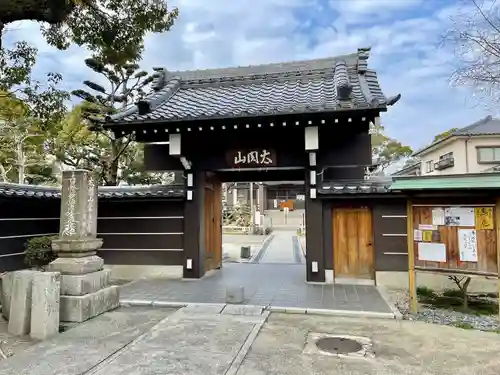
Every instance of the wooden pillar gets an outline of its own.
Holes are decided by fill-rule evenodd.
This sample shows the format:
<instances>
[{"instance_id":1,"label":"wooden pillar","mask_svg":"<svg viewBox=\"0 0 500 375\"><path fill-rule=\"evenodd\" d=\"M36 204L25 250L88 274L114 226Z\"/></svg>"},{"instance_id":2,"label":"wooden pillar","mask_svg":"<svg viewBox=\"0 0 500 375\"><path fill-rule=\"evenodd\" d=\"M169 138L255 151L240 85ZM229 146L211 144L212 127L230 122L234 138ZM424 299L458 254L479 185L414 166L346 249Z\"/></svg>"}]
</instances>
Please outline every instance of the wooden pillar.
<instances>
[{"instance_id":1,"label":"wooden pillar","mask_svg":"<svg viewBox=\"0 0 500 375\"><path fill-rule=\"evenodd\" d=\"M413 210L413 206L411 198L408 197L407 200L407 237L408 259L409 292L410 300L410 309L412 313L416 313L418 310L417 289L416 282L415 259L414 237Z\"/></svg>"},{"instance_id":2,"label":"wooden pillar","mask_svg":"<svg viewBox=\"0 0 500 375\"><path fill-rule=\"evenodd\" d=\"M204 220L204 206L205 184L205 172L201 171L190 170L185 172L187 175L191 174L192 178L187 176L186 181L186 197L184 209L184 232L183 236L184 242L184 253L183 278L201 278L205 273L205 265L204 242L205 235Z\"/></svg>"},{"instance_id":3,"label":"wooden pillar","mask_svg":"<svg viewBox=\"0 0 500 375\"><path fill-rule=\"evenodd\" d=\"M307 282L325 282L325 269L323 247L323 238L324 234L323 229L323 214L322 201L316 197L316 186L310 184L310 171L306 169L305 184L306 191L305 204L306 239L306 256L307 278ZM311 189L314 189L313 195L311 198Z\"/></svg>"},{"instance_id":4,"label":"wooden pillar","mask_svg":"<svg viewBox=\"0 0 500 375\"><path fill-rule=\"evenodd\" d=\"M497 198L495 204L495 219L496 241L497 263L497 273L498 271L497 278L498 299L499 307L500 305L500 198ZM499 320L500 318L500 308L499 310Z\"/></svg>"}]
</instances>

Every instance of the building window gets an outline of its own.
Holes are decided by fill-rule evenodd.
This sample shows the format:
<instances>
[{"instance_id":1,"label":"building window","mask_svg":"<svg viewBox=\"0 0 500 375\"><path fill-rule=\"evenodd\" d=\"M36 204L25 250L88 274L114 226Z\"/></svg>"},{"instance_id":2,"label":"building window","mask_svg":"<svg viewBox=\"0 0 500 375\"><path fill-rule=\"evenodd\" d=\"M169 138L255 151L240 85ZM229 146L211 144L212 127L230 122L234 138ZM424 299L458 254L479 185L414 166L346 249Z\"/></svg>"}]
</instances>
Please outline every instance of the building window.
<instances>
[{"instance_id":1,"label":"building window","mask_svg":"<svg viewBox=\"0 0 500 375\"><path fill-rule=\"evenodd\" d=\"M439 159L440 160L454 159L453 158L453 152L450 152L440 156Z\"/></svg>"},{"instance_id":2,"label":"building window","mask_svg":"<svg viewBox=\"0 0 500 375\"><path fill-rule=\"evenodd\" d=\"M477 157L478 163L496 163L500 162L500 146L498 147L477 147Z\"/></svg>"},{"instance_id":3,"label":"building window","mask_svg":"<svg viewBox=\"0 0 500 375\"><path fill-rule=\"evenodd\" d=\"M433 160L429 160L431 161L426 161L426 173L429 173L434 171L434 164Z\"/></svg>"}]
</instances>

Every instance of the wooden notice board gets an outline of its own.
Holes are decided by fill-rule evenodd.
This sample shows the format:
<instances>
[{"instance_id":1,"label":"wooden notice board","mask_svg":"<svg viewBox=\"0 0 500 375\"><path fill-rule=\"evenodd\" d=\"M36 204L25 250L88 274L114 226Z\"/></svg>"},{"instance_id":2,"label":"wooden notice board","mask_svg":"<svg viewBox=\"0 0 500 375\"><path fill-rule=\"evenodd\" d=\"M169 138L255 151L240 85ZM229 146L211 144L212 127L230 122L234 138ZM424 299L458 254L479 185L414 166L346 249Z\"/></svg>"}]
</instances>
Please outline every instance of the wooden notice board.
<instances>
[{"instance_id":1,"label":"wooden notice board","mask_svg":"<svg viewBox=\"0 0 500 375\"><path fill-rule=\"evenodd\" d=\"M480 206L465 206L413 205L413 232L415 267L429 269L469 271L473 274L497 274L498 270L497 259L496 236L495 209L492 205ZM436 252L432 256L432 251Z\"/></svg>"}]
</instances>

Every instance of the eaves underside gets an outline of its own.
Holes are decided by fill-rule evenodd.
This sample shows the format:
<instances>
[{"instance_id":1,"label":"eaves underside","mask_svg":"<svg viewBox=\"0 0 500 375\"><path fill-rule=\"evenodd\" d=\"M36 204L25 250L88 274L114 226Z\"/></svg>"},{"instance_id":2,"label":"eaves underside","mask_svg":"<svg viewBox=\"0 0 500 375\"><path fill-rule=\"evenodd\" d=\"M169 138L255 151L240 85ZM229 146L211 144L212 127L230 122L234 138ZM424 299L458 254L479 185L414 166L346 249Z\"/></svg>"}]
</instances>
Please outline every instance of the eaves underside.
<instances>
[{"instance_id":1,"label":"eaves underside","mask_svg":"<svg viewBox=\"0 0 500 375\"><path fill-rule=\"evenodd\" d=\"M387 106L381 106L376 108L369 107L353 108L341 108L333 110L310 110L294 111L271 113L260 113L234 116L236 117L220 116L194 117L187 117L176 119L166 119L162 118L156 119L147 119L123 122L113 122L103 123L102 126L109 129L121 127L125 128L144 125L164 125L173 126L188 123L206 123L214 121L219 123L224 122L231 123L251 120L258 121L258 119L281 118L287 117L302 118L311 116L318 117L322 116L335 117L346 117L350 114L355 113L360 116L364 113L372 113L376 115L381 112L387 112Z\"/></svg>"}]
</instances>

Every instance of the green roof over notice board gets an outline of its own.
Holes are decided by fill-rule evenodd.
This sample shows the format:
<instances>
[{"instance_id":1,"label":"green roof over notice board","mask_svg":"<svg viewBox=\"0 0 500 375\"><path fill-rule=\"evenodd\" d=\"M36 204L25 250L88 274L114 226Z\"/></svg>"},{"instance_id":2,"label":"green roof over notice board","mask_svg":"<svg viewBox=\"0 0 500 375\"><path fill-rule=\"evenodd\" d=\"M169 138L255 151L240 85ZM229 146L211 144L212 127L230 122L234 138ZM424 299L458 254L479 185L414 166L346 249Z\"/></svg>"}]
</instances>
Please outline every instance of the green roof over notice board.
<instances>
[{"instance_id":1,"label":"green roof over notice board","mask_svg":"<svg viewBox=\"0 0 500 375\"><path fill-rule=\"evenodd\" d=\"M484 173L482 174L434 176L407 177L395 178L389 189L392 191L419 190L448 190L471 189L500 189L500 174L494 173Z\"/></svg>"}]
</instances>

